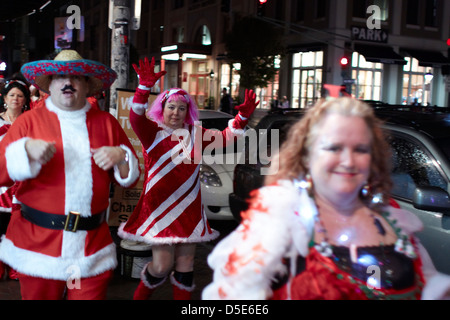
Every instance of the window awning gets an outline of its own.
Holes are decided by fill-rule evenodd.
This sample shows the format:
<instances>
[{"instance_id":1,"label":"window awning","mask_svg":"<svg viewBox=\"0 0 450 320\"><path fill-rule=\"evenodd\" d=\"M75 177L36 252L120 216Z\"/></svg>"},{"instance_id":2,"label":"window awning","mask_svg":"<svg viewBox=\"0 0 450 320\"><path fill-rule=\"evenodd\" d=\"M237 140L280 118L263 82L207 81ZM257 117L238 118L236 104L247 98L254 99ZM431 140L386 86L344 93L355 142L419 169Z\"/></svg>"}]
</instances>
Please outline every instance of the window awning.
<instances>
[{"instance_id":1,"label":"window awning","mask_svg":"<svg viewBox=\"0 0 450 320\"><path fill-rule=\"evenodd\" d=\"M400 50L411 56L419 61L419 65L425 67L443 67L441 66L446 65L450 64L450 59L445 57L443 54L437 51L431 51L411 49L404 49Z\"/></svg>"},{"instance_id":2,"label":"window awning","mask_svg":"<svg viewBox=\"0 0 450 320\"><path fill-rule=\"evenodd\" d=\"M377 63L392 64L406 65L407 63L405 59L394 51L391 47L387 46L380 46L359 44L355 44L354 49L359 53L365 57L366 61L371 62Z\"/></svg>"}]
</instances>

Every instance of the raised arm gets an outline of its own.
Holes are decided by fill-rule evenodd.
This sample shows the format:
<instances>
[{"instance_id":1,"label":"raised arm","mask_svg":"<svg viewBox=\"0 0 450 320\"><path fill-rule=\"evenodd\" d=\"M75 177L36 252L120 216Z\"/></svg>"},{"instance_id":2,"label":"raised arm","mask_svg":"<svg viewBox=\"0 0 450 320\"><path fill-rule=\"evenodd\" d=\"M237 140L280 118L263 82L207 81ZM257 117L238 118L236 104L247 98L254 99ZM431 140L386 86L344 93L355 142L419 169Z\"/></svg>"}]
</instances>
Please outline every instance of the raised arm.
<instances>
[{"instance_id":1,"label":"raised arm","mask_svg":"<svg viewBox=\"0 0 450 320\"><path fill-rule=\"evenodd\" d=\"M256 95L253 90L246 89L245 94L245 98L244 103L234 108L239 111L234 119L230 120L228 128L221 132L214 130L204 130L203 136L204 138L203 145L203 149L204 149L213 143L217 143L217 140L222 138L221 146L226 146L230 144L235 141L235 138L240 136L244 134L244 130L249 120L259 103L260 101L256 102Z\"/></svg>"},{"instance_id":2,"label":"raised arm","mask_svg":"<svg viewBox=\"0 0 450 320\"><path fill-rule=\"evenodd\" d=\"M133 63L133 67L138 75L139 79L139 83L134 96L131 102L130 121L133 128L138 137L145 148L149 147L153 141L154 137L151 133L154 132L157 127L156 123L146 118L145 112L148 107L148 100L151 88L155 85L158 80L168 72L164 71L154 73L155 61L153 57L150 63L147 57L145 59L139 61L139 66Z\"/></svg>"}]
</instances>

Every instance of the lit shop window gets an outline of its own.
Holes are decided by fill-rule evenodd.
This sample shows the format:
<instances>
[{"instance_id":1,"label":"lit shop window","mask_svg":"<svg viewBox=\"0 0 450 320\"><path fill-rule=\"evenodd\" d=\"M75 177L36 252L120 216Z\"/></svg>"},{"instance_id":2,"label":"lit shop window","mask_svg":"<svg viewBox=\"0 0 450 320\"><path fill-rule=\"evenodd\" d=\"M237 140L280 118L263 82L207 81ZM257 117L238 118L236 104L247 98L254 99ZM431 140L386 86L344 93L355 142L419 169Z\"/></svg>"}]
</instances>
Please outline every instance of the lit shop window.
<instances>
[{"instance_id":1,"label":"lit shop window","mask_svg":"<svg viewBox=\"0 0 450 320\"><path fill-rule=\"evenodd\" d=\"M403 71L403 81L402 100L402 104L407 105L426 105L432 103L431 98L431 92L433 68L428 68L419 66L419 62L417 59L410 57L404 57L407 63L404 67Z\"/></svg>"},{"instance_id":2,"label":"lit shop window","mask_svg":"<svg viewBox=\"0 0 450 320\"><path fill-rule=\"evenodd\" d=\"M381 85L382 83L383 63L374 63L366 61L364 56L354 51L352 58L352 79L356 80L352 87L352 95L356 98L362 100L370 100L381 101L382 93L382 89Z\"/></svg>"},{"instance_id":3,"label":"lit shop window","mask_svg":"<svg viewBox=\"0 0 450 320\"><path fill-rule=\"evenodd\" d=\"M323 76L323 51L300 52L293 55L293 63L292 96L289 100L291 108L305 108L314 105L317 100L321 97L322 82Z\"/></svg>"}]
</instances>

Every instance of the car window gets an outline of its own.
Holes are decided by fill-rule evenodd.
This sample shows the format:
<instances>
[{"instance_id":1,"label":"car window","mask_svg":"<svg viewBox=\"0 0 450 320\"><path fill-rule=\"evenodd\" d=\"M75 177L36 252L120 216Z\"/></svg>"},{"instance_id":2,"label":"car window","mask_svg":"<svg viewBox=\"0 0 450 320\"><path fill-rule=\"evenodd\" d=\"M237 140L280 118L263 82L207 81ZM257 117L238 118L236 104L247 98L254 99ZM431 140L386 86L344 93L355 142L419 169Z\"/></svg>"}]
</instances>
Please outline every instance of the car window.
<instances>
[{"instance_id":1,"label":"car window","mask_svg":"<svg viewBox=\"0 0 450 320\"><path fill-rule=\"evenodd\" d=\"M200 120L201 122L201 126L205 128L206 129L215 129L221 131L225 130L228 126L228 123L231 118L210 118L208 119L204 119Z\"/></svg>"},{"instance_id":2,"label":"car window","mask_svg":"<svg viewBox=\"0 0 450 320\"><path fill-rule=\"evenodd\" d=\"M446 180L440 173L436 165L435 160L421 143L416 140L398 136L392 138L391 142L393 159L392 166L392 172L391 176L393 184L392 195L411 200L412 200L416 187L432 186L441 188L447 191L447 184Z\"/></svg>"},{"instance_id":3,"label":"car window","mask_svg":"<svg viewBox=\"0 0 450 320\"><path fill-rule=\"evenodd\" d=\"M282 144L286 139L290 128L293 124L294 120L286 118L288 119L278 120L271 123L269 127L263 128L258 129L259 137L258 145L258 150L254 149L253 152L257 154L258 160L261 164L268 165L274 155L279 152ZM271 144L275 143L275 145Z\"/></svg>"}]
</instances>

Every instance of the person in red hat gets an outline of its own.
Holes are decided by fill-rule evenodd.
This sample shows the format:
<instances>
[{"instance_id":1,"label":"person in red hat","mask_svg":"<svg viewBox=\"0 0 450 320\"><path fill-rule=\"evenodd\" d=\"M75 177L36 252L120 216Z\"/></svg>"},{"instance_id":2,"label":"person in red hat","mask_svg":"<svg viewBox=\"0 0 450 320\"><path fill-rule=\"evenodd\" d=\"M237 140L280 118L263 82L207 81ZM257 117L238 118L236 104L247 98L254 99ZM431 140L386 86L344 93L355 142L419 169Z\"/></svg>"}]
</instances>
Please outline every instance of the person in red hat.
<instances>
[{"instance_id":1,"label":"person in red hat","mask_svg":"<svg viewBox=\"0 0 450 320\"><path fill-rule=\"evenodd\" d=\"M112 69L95 61L85 60L74 50L64 50L53 60L38 61L25 64L21 70L28 82L51 95L45 100L45 107L34 109L24 114L16 120L0 144L0 185L18 184L16 196L21 208L13 212L7 232L0 244L0 259L18 271L22 297L26 300L45 299L105 299L107 286L117 264L116 251L106 219L106 211L108 207L110 183L114 181L124 187L131 187L137 182L140 172L137 157L125 133L116 119L109 113L93 109L86 99L102 90L109 88L118 76Z\"/></svg>"},{"instance_id":2,"label":"person in red hat","mask_svg":"<svg viewBox=\"0 0 450 320\"><path fill-rule=\"evenodd\" d=\"M134 211L126 223L120 226L119 235L125 239L143 242L152 245L152 260L143 269L140 283L134 294L134 300L147 300L156 288L162 285L170 275L174 300L189 300L194 289L193 273L196 244L213 240L219 236L218 232L209 227L201 202L200 178L199 176L202 151L213 143L222 147L235 141L236 137L244 134L244 130L257 105L256 96L252 90L247 90L245 102L237 107L239 114L229 122L229 126L223 131L207 130L198 124L198 108L192 97L184 89L176 88L165 91L158 96L147 113L150 89L166 72L154 73L155 60L150 63L147 58L140 62L140 67L133 65L139 77L139 85L131 101L130 122L141 142L144 152L146 177L141 197Z\"/></svg>"}]
</instances>

